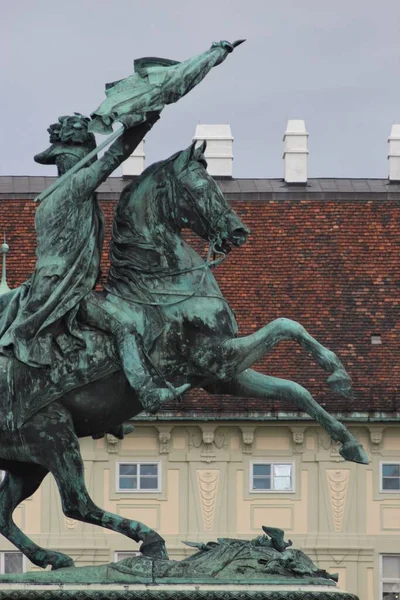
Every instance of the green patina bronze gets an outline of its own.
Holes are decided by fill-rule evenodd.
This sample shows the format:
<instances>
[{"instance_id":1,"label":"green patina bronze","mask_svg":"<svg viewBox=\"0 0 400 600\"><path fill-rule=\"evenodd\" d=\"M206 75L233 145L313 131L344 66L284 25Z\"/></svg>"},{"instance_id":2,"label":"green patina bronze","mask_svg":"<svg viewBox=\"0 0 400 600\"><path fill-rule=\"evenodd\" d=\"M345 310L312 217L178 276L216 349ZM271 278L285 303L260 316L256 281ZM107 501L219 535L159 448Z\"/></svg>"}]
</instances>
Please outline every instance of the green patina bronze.
<instances>
[{"instance_id":1,"label":"green patina bronze","mask_svg":"<svg viewBox=\"0 0 400 600\"><path fill-rule=\"evenodd\" d=\"M134 60L134 73L126 78L106 85L106 99L92 115L92 120L89 125L89 131L103 134L107 133L111 134L110 138L100 145L98 150L102 150L108 143L122 134L123 128L113 133L112 126L115 122L121 122L127 129L147 121L152 113L160 113L166 105L174 103L184 96L200 82L214 66L221 64L234 49L245 40L238 40L232 43L225 41L213 43L211 48L205 52L183 62L163 58L151 57ZM71 167L70 175L82 168L94 155L93 151ZM50 192L57 188L64 179L61 178L41 194L36 200L41 200L48 196Z\"/></svg>"},{"instance_id":2,"label":"green patina bronze","mask_svg":"<svg viewBox=\"0 0 400 600\"><path fill-rule=\"evenodd\" d=\"M284 542L284 533L281 529L262 527L266 534L251 540L223 538L207 543L185 543L198 551L191 556L181 561L136 556L102 566L58 569L58 571L0 576L0 600L17 599L26 600L53 599L69 597L83 600L108 598L138 600L190 600L196 599L220 600L358 600L354 595L338 590L335 583L338 577L318 568L303 551L291 549L291 542ZM14 587L10 590L6 588L10 582Z\"/></svg>"},{"instance_id":3,"label":"green patina bronze","mask_svg":"<svg viewBox=\"0 0 400 600\"><path fill-rule=\"evenodd\" d=\"M216 182L206 173L205 145L193 145L152 166L126 186L119 199L113 222L109 274L101 293L93 290L100 277L100 260L103 243L103 216L95 195L96 188L125 160L156 122L164 105L180 99L239 44L221 42L200 56L181 64L155 58L136 61L134 75L109 87L107 100L92 114L92 121L79 114L63 117L49 128L51 147L34 158L37 162L57 165L60 179L38 208L36 216L37 262L33 276L19 288L0 297L0 468L7 472L0 488L0 531L37 566L58 569L72 566L71 557L39 547L16 526L11 516L15 508L38 488L45 476L51 471L57 483L64 513L69 517L117 531L141 543L142 560L122 564L132 578L153 561L172 579L181 568L189 579L211 558L219 565L237 549L241 557L256 552L260 573L267 575L322 577L301 552L287 549L281 535L253 543L228 540L202 547L197 556L177 564L168 560L163 538L144 524L105 511L94 504L86 488L78 438L85 436L98 437L109 431L122 438L125 432L124 423L144 410L154 412L167 401L193 387L239 397L291 399L296 406L317 420L341 446L340 453L345 459L366 464L368 460L362 446L343 425L326 412L301 385L260 373L250 367L282 340L293 340L302 346L329 375L327 383L337 393L351 398L351 379L337 356L314 339L299 323L281 317L252 334L240 338L234 314L219 288L213 271L233 248L245 244L249 231L227 203ZM123 133L99 160L91 130L107 132L115 120L123 123ZM208 242L209 249L204 259L181 237L187 228ZM277 554L271 558L275 571L258 559L260 552ZM121 575L125 572L116 566L104 568Z\"/></svg>"},{"instance_id":4,"label":"green patina bronze","mask_svg":"<svg viewBox=\"0 0 400 600\"><path fill-rule=\"evenodd\" d=\"M155 57L139 59L134 61L134 73L126 78L106 85L106 99L92 114L92 120L89 126L90 131L100 133L112 133L112 125L116 120L122 123L127 127L132 127L146 121L148 112L161 112L165 105L173 103L177 101L195 87L207 74L213 67L222 63L230 52L244 40L239 40L232 44L226 41L214 43L210 49L184 62L178 62L173 60Z\"/></svg>"},{"instance_id":5,"label":"green patina bronze","mask_svg":"<svg viewBox=\"0 0 400 600\"><path fill-rule=\"evenodd\" d=\"M184 585L180 584L154 585L130 585L126 583L118 585L101 585L93 586L85 584L76 584L65 589L63 585L44 587L37 585L23 584L24 589L9 588L6 584L5 589L0 588L0 600L142 600L359 600L355 595L335 589L329 588L322 589L315 586L309 587L296 585L296 589L285 589L274 584L258 586L253 586L249 584L235 584L226 590L227 584L208 586L203 587L198 584Z\"/></svg>"},{"instance_id":6,"label":"green patina bronze","mask_svg":"<svg viewBox=\"0 0 400 600\"><path fill-rule=\"evenodd\" d=\"M137 556L99 567L86 567L61 569L56 572L29 573L14 575L0 575L0 584L11 582L18 583L56 584L95 583L164 584L188 583L207 584L235 583L239 585L248 584L270 584L281 586L294 581L299 585L335 586L338 577L318 568L302 551L291 548L291 542L284 542L284 532L276 528L262 527L266 534L259 536L252 540L221 538L217 542L201 543L185 542L197 550L193 555L181 561L168 560Z\"/></svg>"}]
</instances>

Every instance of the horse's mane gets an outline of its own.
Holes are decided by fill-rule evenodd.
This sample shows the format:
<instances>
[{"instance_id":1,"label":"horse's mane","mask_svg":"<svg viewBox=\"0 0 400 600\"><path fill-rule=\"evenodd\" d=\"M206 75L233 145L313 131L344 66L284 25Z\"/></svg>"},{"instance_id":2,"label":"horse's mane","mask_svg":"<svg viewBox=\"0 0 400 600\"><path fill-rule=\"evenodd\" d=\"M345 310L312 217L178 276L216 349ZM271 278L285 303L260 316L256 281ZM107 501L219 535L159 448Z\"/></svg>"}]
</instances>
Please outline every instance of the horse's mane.
<instances>
[{"instance_id":1,"label":"horse's mane","mask_svg":"<svg viewBox=\"0 0 400 600\"><path fill-rule=\"evenodd\" d=\"M141 230L137 228L132 217L136 207L139 212L141 203L145 203L146 217L153 220L156 226L160 221L160 198L156 196L155 190L160 182L165 190L170 188L167 193L172 197L180 192L175 188L179 174L174 172L171 167L186 152L187 160L182 161L181 170L183 171L193 162L199 162L205 169L207 165L204 155L205 143L196 149L194 142L188 149L176 153L167 159L153 164L146 169L141 175L126 186L121 193L115 212L112 230L112 240L110 246L110 267L106 290L126 297L150 299L151 295L148 290L149 279L163 273L165 268L162 249L151 240L146 238ZM150 178L155 185L147 185Z\"/></svg>"},{"instance_id":2,"label":"horse's mane","mask_svg":"<svg viewBox=\"0 0 400 600\"><path fill-rule=\"evenodd\" d=\"M156 179L159 174L168 170L168 166L178 158L181 153L180 151L167 159L153 164L147 168L141 175L127 185L121 193L115 212L112 228L110 250L110 267L106 289L112 293L128 294L137 297L149 298L145 284L144 279L161 271L161 251L151 240L147 240L136 226L132 219L131 212L132 206L141 202L151 202L150 198L146 197L146 184L150 177Z\"/></svg>"}]
</instances>

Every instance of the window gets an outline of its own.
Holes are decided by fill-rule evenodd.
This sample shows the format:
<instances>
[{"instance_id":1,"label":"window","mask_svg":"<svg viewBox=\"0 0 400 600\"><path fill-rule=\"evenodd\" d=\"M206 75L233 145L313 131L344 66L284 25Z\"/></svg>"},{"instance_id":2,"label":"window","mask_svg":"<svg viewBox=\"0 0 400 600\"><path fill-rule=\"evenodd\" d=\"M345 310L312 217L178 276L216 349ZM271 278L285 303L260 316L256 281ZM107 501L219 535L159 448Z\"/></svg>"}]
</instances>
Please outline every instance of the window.
<instances>
[{"instance_id":1,"label":"window","mask_svg":"<svg viewBox=\"0 0 400 600\"><path fill-rule=\"evenodd\" d=\"M131 558L136 556L140 556L141 554L140 552L130 551L116 551L114 554L114 561L117 562L123 560L127 558Z\"/></svg>"},{"instance_id":2,"label":"window","mask_svg":"<svg viewBox=\"0 0 400 600\"><path fill-rule=\"evenodd\" d=\"M118 480L117 490L121 492L156 492L160 491L160 463L151 463L143 462L141 463L119 463L117 472Z\"/></svg>"},{"instance_id":3,"label":"window","mask_svg":"<svg viewBox=\"0 0 400 600\"><path fill-rule=\"evenodd\" d=\"M400 492L400 463L381 463L381 492Z\"/></svg>"},{"instance_id":4,"label":"window","mask_svg":"<svg viewBox=\"0 0 400 600\"><path fill-rule=\"evenodd\" d=\"M396 600L400 599L400 555L386 555L382 557L382 567L381 571L382 575L382 593L381 600Z\"/></svg>"},{"instance_id":5,"label":"window","mask_svg":"<svg viewBox=\"0 0 400 600\"><path fill-rule=\"evenodd\" d=\"M1 574L16 573L20 573L24 572L24 558L22 552L0 552L0 570Z\"/></svg>"},{"instance_id":6,"label":"window","mask_svg":"<svg viewBox=\"0 0 400 600\"><path fill-rule=\"evenodd\" d=\"M252 463L250 471L250 492L257 492L269 491L280 492L294 491L293 480L293 466L290 462L285 464L279 463Z\"/></svg>"}]
</instances>

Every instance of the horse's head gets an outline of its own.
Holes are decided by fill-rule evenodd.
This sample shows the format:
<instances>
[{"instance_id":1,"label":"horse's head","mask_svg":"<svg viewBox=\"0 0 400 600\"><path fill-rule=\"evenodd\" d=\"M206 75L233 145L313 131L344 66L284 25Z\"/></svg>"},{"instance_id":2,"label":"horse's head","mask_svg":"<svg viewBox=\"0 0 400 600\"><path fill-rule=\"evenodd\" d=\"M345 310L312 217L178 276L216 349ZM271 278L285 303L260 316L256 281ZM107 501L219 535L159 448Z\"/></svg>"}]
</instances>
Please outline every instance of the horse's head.
<instances>
[{"instance_id":1,"label":"horse's head","mask_svg":"<svg viewBox=\"0 0 400 600\"><path fill-rule=\"evenodd\" d=\"M226 201L219 187L212 177L206 171L207 164L204 155L206 144L205 140L197 149L195 142L188 148L178 154L171 164L177 181L178 193L174 199L173 216L176 225L181 228L188 228L204 239L209 241L217 252L228 253L233 245L240 246L246 242L249 231Z\"/></svg>"}]
</instances>

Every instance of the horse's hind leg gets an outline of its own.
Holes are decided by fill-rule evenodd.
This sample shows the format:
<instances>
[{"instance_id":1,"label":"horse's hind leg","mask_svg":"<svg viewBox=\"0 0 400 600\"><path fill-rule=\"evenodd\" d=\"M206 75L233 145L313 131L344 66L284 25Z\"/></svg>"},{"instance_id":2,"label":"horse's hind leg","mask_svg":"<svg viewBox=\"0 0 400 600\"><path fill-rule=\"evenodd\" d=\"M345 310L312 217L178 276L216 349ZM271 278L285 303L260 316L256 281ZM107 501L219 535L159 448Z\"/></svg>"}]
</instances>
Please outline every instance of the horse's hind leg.
<instances>
[{"instance_id":1,"label":"horse's hind leg","mask_svg":"<svg viewBox=\"0 0 400 600\"><path fill-rule=\"evenodd\" d=\"M143 542L139 550L145 555L160 558L167 558L164 539L158 534L139 521L133 521L106 511L96 506L90 497L85 484L84 475L84 468L77 436L74 431L71 417L67 410L55 402L33 418L20 432L31 439L37 430L44 433L41 444L30 449L35 453L34 460L45 466L55 478L61 498L63 511L66 516L81 521L107 528L119 533L123 534L137 542ZM46 438L51 444L50 449L45 442Z\"/></svg>"},{"instance_id":2,"label":"horse's hind leg","mask_svg":"<svg viewBox=\"0 0 400 600\"><path fill-rule=\"evenodd\" d=\"M362 446L347 429L347 428L321 407L307 390L297 383L287 380L265 375L251 369L247 369L230 382L219 382L215 388L207 388L207 392L228 394L240 397L257 398L280 398L290 400L320 423L333 439L343 444L339 451L344 459L363 464L368 464L368 458Z\"/></svg>"},{"instance_id":3,"label":"horse's hind leg","mask_svg":"<svg viewBox=\"0 0 400 600\"><path fill-rule=\"evenodd\" d=\"M221 346L222 360L221 369L231 373L238 373L243 371L259 360L270 350L281 341L288 340L295 341L313 356L319 366L331 374L328 380L328 385L335 391L346 397L352 398L351 380L343 365L335 353L325 347L312 337L300 323L286 318L278 318L251 335L228 340Z\"/></svg>"},{"instance_id":4,"label":"horse's hind leg","mask_svg":"<svg viewBox=\"0 0 400 600\"><path fill-rule=\"evenodd\" d=\"M71 558L61 553L43 549L36 544L29 538L17 527L12 518L13 510L23 501L35 492L48 472L47 470L39 465L24 463L16 463L11 466L12 471L8 471L0 487L0 532L26 556L32 563L43 568L51 564L53 569L56 568L73 566L73 562Z\"/></svg>"}]
</instances>

